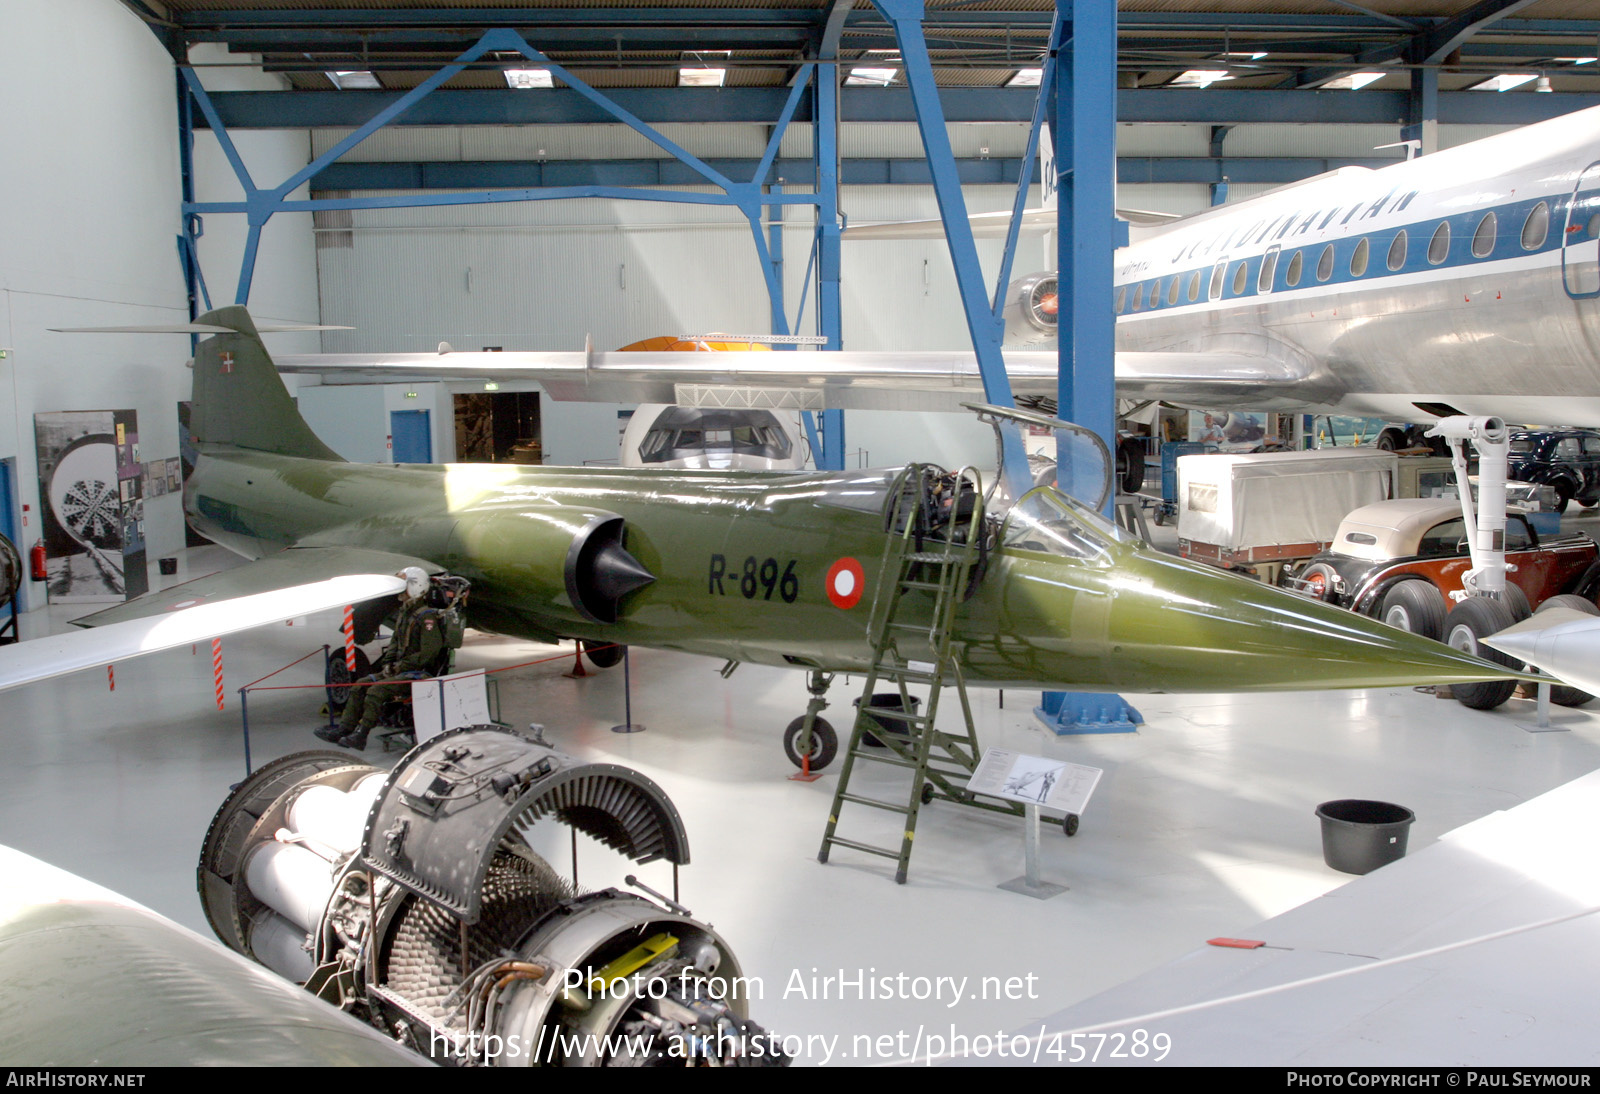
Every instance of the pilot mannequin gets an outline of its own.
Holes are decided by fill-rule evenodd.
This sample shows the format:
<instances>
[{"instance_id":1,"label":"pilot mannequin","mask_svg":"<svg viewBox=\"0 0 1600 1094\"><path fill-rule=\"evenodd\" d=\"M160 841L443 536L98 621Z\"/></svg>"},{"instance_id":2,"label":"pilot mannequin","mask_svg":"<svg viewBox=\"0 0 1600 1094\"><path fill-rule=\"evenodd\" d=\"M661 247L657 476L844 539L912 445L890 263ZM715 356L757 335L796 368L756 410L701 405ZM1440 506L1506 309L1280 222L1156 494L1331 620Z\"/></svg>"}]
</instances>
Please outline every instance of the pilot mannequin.
<instances>
[{"instance_id":1,"label":"pilot mannequin","mask_svg":"<svg viewBox=\"0 0 1600 1094\"><path fill-rule=\"evenodd\" d=\"M364 750L370 730L376 725L384 705L409 689L411 680L426 674L446 648L446 634L437 613L429 609L427 595L430 583L427 574L420 567L407 567L395 575L407 581L392 638L374 666L374 673L362 678L352 689L339 725L321 727L314 732L317 737L351 749Z\"/></svg>"}]
</instances>

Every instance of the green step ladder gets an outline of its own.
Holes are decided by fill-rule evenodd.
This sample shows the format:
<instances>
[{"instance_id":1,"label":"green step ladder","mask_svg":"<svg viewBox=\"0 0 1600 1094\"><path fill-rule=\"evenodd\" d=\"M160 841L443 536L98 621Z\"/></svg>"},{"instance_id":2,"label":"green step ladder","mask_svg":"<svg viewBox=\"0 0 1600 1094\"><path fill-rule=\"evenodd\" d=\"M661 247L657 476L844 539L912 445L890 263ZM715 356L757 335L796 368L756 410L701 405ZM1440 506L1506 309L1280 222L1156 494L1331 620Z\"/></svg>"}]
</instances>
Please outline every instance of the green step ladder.
<instances>
[{"instance_id":1,"label":"green step ladder","mask_svg":"<svg viewBox=\"0 0 1600 1094\"><path fill-rule=\"evenodd\" d=\"M1022 815L1021 805L978 801L964 787L982 759L971 708L952 640L956 611L974 582L981 579L989 534L977 472L968 466L951 476L933 465L910 464L892 486L886 520L894 544L884 555L868 626L873 652L818 857L825 864L835 846L897 860L896 883L905 884L920 807L936 799L1001 813ZM878 846L836 835L845 803L901 814L905 818L898 848ZM910 771L910 783L903 800L885 800L851 792L850 784L857 760ZM953 734L935 728L940 698L943 688L953 685L960 700L964 730ZM899 691L900 709L872 705L879 682L893 683ZM906 687L913 683L929 688L926 709L918 711ZM863 741L871 733L882 747L870 750ZM906 733L885 732L898 722ZM920 657L909 657L902 643Z\"/></svg>"}]
</instances>

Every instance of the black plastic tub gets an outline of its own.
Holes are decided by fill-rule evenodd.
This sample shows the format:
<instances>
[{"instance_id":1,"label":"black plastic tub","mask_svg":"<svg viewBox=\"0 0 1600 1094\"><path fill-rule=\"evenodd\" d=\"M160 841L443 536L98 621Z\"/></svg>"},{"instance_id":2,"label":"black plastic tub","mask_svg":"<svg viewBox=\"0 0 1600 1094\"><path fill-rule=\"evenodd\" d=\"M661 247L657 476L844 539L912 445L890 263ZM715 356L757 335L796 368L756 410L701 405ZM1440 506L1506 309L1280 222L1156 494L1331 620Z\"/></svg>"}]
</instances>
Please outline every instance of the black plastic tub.
<instances>
[{"instance_id":1,"label":"black plastic tub","mask_svg":"<svg viewBox=\"0 0 1600 1094\"><path fill-rule=\"evenodd\" d=\"M1409 829L1415 818L1414 812L1406 807L1386 802L1355 799L1344 799L1321 803L1315 813L1321 819L1324 860L1328 866L1342 872L1361 875L1404 857L1406 852Z\"/></svg>"}]
</instances>

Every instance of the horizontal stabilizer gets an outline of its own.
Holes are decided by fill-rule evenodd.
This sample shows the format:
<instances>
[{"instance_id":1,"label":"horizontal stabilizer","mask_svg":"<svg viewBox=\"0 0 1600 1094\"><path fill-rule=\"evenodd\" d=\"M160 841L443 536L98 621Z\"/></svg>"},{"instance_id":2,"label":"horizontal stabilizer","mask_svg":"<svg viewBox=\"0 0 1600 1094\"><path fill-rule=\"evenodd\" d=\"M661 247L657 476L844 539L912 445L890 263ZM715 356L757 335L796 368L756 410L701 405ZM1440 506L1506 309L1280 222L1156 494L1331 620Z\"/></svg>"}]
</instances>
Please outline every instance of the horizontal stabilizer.
<instances>
[{"instance_id":1,"label":"horizontal stabilizer","mask_svg":"<svg viewBox=\"0 0 1600 1094\"><path fill-rule=\"evenodd\" d=\"M0 652L0 690L206 640L271 623L397 593L404 588L404 581L389 574L373 573L344 576L231 599L225 599L81 631L49 636L9 646Z\"/></svg>"}]
</instances>

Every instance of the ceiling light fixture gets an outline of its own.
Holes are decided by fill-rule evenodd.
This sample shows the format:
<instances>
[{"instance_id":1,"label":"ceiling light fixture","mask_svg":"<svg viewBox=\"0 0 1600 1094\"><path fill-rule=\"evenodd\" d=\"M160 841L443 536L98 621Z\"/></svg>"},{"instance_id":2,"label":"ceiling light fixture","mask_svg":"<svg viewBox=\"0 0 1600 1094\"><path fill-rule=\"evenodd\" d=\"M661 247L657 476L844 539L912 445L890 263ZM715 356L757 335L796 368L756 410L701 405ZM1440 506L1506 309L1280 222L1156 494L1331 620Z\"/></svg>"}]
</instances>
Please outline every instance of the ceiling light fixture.
<instances>
[{"instance_id":1,"label":"ceiling light fixture","mask_svg":"<svg viewBox=\"0 0 1600 1094\"><path fill-rule=\"evenodd\" d=\"M898 74L898 69L891 67L858 66L851 68L849 75L845 81L845 86L887 86L892 83Z\"/></svg>"},{"instance_id":2,"label":"ceiling light fixture","mask_svg":"<svg viewBox=\"0 0 1600 1094\"><path fill-rule=\"evenodd\" d=\"M678 71L678 87L723 87L726 81L727 69L724 65L704 64L708 59L712 61L726 61L731 59L732 50L707 50L703 51L688 51L681 56L684 61L696 63L682 65Z\"/></svg>"},{"instance_id":3,"label":"ceiling light fixture","mask_svg":"<svg viewBox=\"0 0 1600 1094\"><path fill-rule=\"evenodd\" d=\"M553 78L549 70L544 68L507 68L503 73L508 87L514 89L544 89L553 88Z\"/></svg>"}]
</instances>

